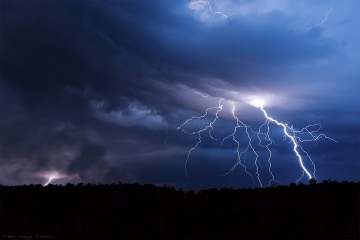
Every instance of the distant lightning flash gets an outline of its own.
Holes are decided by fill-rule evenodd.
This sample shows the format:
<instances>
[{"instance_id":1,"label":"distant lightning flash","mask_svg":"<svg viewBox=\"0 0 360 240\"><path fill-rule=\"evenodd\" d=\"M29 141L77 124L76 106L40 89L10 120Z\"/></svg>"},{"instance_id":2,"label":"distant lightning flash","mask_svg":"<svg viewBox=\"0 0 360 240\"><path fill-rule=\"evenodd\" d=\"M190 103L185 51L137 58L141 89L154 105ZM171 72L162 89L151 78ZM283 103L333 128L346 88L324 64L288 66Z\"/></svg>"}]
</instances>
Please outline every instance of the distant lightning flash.
<instances>
[{"instance_id":1,"label":"distant lightning flash","mask_svg":"<svg viewBox=\"0 0 360 240\"><path fill-rule=\"evenodd\" d=\"M314 142L322 139L326 139L335 142L337 141L320 132L321 124L312 124L298 130L284 122L278 120L269 115L265 108L265 103L262 99L256 98L246 103L260 110L266 120L255 132L251 127L240 120L236 113L236 106L234 102L230 101L231 107L231 114L235 124L233 131L227 136L222 139L221 144L230 139L236 144L235 153L236 151L236 163L223 175L227 175L234 171L237 167L241 166L246 174L253 179L255 178L261 188L263 185L259 162L260 156L254 144L254 135L258 140L258 146L267 152L267 168L269 179L268 186L276 182L275 176L272 170L272 162L271 164L272 153L270 148L273 142L270 136L270 125L271 123L281 128L285 138L291 142L293 152L297 159L302 172L301 176L295 182L301 181L306 176L308 180L316 179L316 169L315 164L308 153L300 144L304 142ZM213 135L214 128L216 123L219 119L219 115L223 110L223 103L224 99L220 99L217 106L205 109L204 115L192 117L183 122L177 129L189 135L193 135L197 136L197 141L188 151L186 155L185 168L185 174L187 175L188 168L188 163L192 153L197 149L202 142L203 133L207 132L211 140L218 141ZM213 119L203 128L190 132L184 130L193 120L204 120L209 118L209 112L213 110L215 111ZM250 151L254 157L255 174L251 173L243 159L243 155ZM240 148L240 141L237 135L242 128L247 139L247 144L241 152ZM306 161L310 162L312 166L312 170L308 170Z\"/></svg>"},{"instance_id":2,"label":"distant lightning flash","mask_svg":"<svg viewBox=\"0 0 360 240\"><path fill-rule=\"evenodd\" d=\"M58 171L47 171L45 172L39 173L38 176L42 178L46 179L46 181L43 185L44 187L47 186L57 180L65 179L69 180L77 178L78 179L80 179L78 175L77 174L73 175L69 175L62 173Z\"/></svg>"},{"instance_id":3,"label":"distant lightning flash","mask_svg":"<svg viewBox=\"0 0 360 240\"><path fill-rule=\"evenodd\" d=\"M52 183L53 180L58 179L54 176L49 176L47 182L43 184L43 186L47 186L51 183Z\"/></svg>"},{"instance_id":4,"label":"distant lightning flash","mask_svg":"<svg viewBox=\"0 0 360 240\"><path fill-rule=\"evenodd\" d=\"M43 185L43 186L47 186L53 182L55 180L64 178L66 176L64 176L58 172L54 172L56 171L52 172L48 172L50 173L44 175L45 178L47 178L47 180Z\"/></svg>"}]
</instances>

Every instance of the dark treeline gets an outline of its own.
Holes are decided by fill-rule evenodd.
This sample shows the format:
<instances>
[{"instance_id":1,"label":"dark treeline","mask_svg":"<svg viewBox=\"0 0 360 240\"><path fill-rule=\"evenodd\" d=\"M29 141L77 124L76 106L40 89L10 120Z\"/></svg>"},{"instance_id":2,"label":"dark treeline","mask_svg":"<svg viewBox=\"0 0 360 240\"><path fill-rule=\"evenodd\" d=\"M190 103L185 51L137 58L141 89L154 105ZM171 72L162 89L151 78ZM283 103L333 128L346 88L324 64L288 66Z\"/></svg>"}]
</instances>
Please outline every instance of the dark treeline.
<instances>
[{"instance_id":1,"label":"dark treeline","mask_svg":"<svg viewBox=\"0 0 360 240\"><path fill-rule=\"evenodd\" d=\"M127 184L99 185L73 185L44 187L37 185L11 187L7 186L0 186L0 239L191 239L359 239L360 227L359 221L360 183L339 183L326 181L320 184L280 186L260 189L212 189L196 192L189 191L185 192L169 187L158 187L151 185Z\"/></svg>"}]
</instances>

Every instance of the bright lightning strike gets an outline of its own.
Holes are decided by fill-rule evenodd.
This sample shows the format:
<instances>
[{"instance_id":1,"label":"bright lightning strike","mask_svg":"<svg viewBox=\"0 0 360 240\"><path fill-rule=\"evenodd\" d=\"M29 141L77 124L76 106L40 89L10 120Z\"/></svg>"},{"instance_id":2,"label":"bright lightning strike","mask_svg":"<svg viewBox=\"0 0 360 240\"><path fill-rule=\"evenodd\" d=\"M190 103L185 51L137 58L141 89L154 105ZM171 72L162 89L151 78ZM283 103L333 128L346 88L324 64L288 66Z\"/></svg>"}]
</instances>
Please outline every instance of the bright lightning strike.
<instances>
[{"instance_id":1,"label":"bright lightning strike","mask_svg":"<svg viewBox=\"0 0 360 240\"><path fill-rule=\"evenodd\" d=\"M252 105L259 108L263 113L265 118L269 121L276 124L278 126L282 128L285 135L285 136L291 140L293 146L293 150L298 159L300 165L304 173L307 175L308 179L312 179L313 177L309 171L304 164L304 160L299 152L299 146L293 131L292 127L290 128L287 123L284 123L277 120L269 116L264 107L264 103L262 100L258 99L259 100L255 100L250 104ZM253 104L255 103L256 105Z\"/></svg>"},{"instance_id":2,"label":"bright lightning strike","mask_svg":"<svg viewBox=\"0 0 360 240\"><path fill-rule=\"evenodd\" d=\"M300 181L306 176L308 180L316 178L316 167L308 152L300 144L304 142L313 142L322 139L326 139L335 142L335 140L320 132L321 124L312 124L298 130L284 122L278 120L269 115L265 108L266 100L259 98L254 98L246 102L250 105L260 110L266 120L255 132L251 127L240 120L236 113L236 106L234 102L230 101L231 107L231 114L235 124L233 131L229 135L222 139L221 144L230 139L236 144L235 153L236 151L236 162L225 175L227 175L232 172L238 167L241 166L246 174L257 181L260 187L263 187L262 179L265 178L260 174L262 173L259 162L260 160L260 154L256 151L259 147L263 149L267 152L267 171L270 178L268 182L269 185L276 182L275 176L272 170L272 153L270 148L273 142L270 136L270 125L271 123L281 128L285 138L291 142L293 152L297 159L302 172L300 177L296 181ZM216 122L219 120L219 115L223 110L223 105L224 99L220 99L217 106L206 109L203 115L189 118L177 128L187 134L196 136L198 141L188 150L185 163L185 174L187 175L188 168L188 163L192 153L197 149L202 142L203 134L207 132L211 140L218 141L213 135ZM208 122L206 126L198 130L190 132L186 131L186 127L194 120L204 120L209 118L209 111L215 111L212 120ZM255 174L251 173L243 158L244 154L250 152L254 156L253 165L255 169ZM247 143L242 151L238 132L243 128ZM308 170L306 160L312 165L312 170ZM258 141L257 147L254 144L254 136L256 136Z\"/></svg>"},{"instance_id":3,"label":"bright lightning strike","mask_svg":"<svg viewBox=\"0 0 360 240\"><path fill-rule=\"evenodd\" d=\"M291 125L291 128L288 124L275 119L269 115L265 109L265 101L258 98L256 98L249 102L249 104L255 107L260 109L266 119L265 123L260 127L258 133L258 137L261 132L261 128L264 124L269 129L269 124L270 122L282 128L285 137L291 141L293 147L293 151L297 158L300 166L302 170L302 176L296 181L300 181L305 174L309 180L315 178L316 167L309 154L303 148L298 142L312 141L316 141L322 138L325 138L334 142L337 142L331 138L324 134L320 134L316 135L316 134L321 128L320 124L315 124L309 125L303 128L299 131L294 129ZM313 167L313 172L311 173L305 165L303 157L300 152L304 153L309 161L310 161ZM303 140L299 135L303 134L306 133L312 138ZM270 154L269 160L269 164L271 164L271 152L268 147L271 145L265 145ZM269 137L269 130L267 132L265 135L267 139L271 141ZM308 130L313 127L317 128L313 130ZM270 167L268 171L271 171Z\"/></svg>"}]
</instances>

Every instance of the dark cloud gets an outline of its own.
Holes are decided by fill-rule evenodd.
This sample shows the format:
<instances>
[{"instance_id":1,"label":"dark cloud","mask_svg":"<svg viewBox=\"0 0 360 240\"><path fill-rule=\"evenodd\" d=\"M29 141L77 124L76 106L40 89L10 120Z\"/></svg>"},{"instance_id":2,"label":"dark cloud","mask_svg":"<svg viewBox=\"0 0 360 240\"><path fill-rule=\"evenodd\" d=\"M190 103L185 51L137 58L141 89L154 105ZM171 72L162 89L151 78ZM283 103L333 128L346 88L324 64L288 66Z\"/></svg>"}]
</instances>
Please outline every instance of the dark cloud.
<instances>
[{"instance_id":1,"label":"dark cloud","mask_svg":"<svg viewBox=\"0 0 360 240\"><path fill-rule=\"evenodd\" d=\"M223 90L266 87L276 90L284 84L284 74L299 66L316 64L337 54L341 50L337 40L326 35L321 27L298 31L293 28L294 18L277 10L254 16L234 15L227 20L204 22L188 6L188 1L135 1L131 0L119 1L81 1L0 0L0 95L1 163L10 169L12 180L0 179L4 182L21 183L33 181L32 174L39 171L55 168L79 175L84 181L116 181L120 179L178 183L183 181L178 172L173 174L178 177L171 177L166 172L178 171L182 167L171 162L183 158L182 153L193 141L174 132L176 126L187 114L187 109L198 110L207 102L186 96L191 88L221 97ZM150 177L153 171L149 166L154 159L158 162L157 177ZM298 78L291 77L286 85L300 84ZM303 124L303 116L295 120ZM230 125L227 119L222 125ZM27 165L21 171L21 164Z\"/></svg>"},{"instance_id":2,"label":"dark cloud","mask_svg":"<svg viewBox=\"0 0 360 240\"><path fill-rule=\"evenodd\" d=\"M79 156L69 165L68 170L71 173L82 173L82 176L80 176L84 181L88 181L93 179L94 175L99 174L104 175L100 173L108 168L106 160L106 149L104 146L97 144L86 144L81 147ZM95 174L93 171L96 169ZM90 170L90 173L86 172Z\"/></svg>"},{"instance_id":3,"label":"dark cloud","mask_svg":"<svg viewBox=\"0 0 360 240\"><path fill-rule=\"evenodd\" d=\"M270 14L255 21L240 18L231 18L227 23L209 27L200 22L190 13L185 1L170 3L166 1L157 1L150 3L140 3L136 1L124 1L117 3L110 1L65 1L61 2L25 1L3 1L1 71L5 80L22 94L26 103L35 105L44 99L53 101L58 104L62 104L61 100L68 95L63 92L66 87L73 88L87 89L88 97L101 97L117 103L125 97L140 98L152 91L154 80L180 82L201 87L206 84L193 78L219 78L225 81L235 81L239 84L244 84L260 74L259 67L265 75L267 69L282 67L286 64L312 60L329 55L336 47L335 42L323 37L320 30L301 32L293 31L285 22L287 18L279 14ZM67 109L70 104L63 102ZM247 80L237 76L247 76Z\"/></svg>"}]
</instances>

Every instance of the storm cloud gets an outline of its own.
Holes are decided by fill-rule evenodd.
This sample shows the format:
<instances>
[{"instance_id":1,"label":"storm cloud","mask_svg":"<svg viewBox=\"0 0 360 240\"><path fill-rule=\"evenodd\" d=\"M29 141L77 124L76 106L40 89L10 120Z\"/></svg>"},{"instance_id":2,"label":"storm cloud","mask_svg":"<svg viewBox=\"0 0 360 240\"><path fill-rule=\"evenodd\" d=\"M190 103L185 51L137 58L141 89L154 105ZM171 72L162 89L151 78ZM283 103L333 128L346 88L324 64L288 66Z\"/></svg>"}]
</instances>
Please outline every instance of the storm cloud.
<instances>
[{"instance_id":1,"label":"storm cloud","mask_svg":"<svg viewBox=\"0 0 360 240\"><path fill-rule=\"evenodd\" d=\"M179 186L196 187L216 185L231 181L211 176L231 165L231 144L217 151L219 155L210 162L208 153L212 149L204 146L195 158L193 182L183 176L183 163L186 151L194 141L176 130L176 126L186 118L215 103L217 98L236 99L236 94L269 93L285 100L272 109L276 115L299 126L314 122L322 122L328 134L332 134L341 142L336 146L318 143L321 150L314 150L314 160L318 155L322 165L327 166L319 178L332 178L330 169L340 161L348 168L359 168L356 156L358 152L351 142L358 132L358 107L354 102L358 97L358 71L353 61L357 56L348 48L356 49L358 37L353 34L343 40L344 32L360 20L350 9L355 0L345 7L336 2L327 3L304 1L294 4L283 0L283 5L270 1L210 1L211 8L201 2L180 0L176 1L158 0L154 1L70 0L61 1L21 0L0 0L0 136L0 184L20 184L37 182L36 172L54 169L76 174L86 182L136 181L160 184L167 183ZM277 162L285 162L289 155L283 147L275 145ZM219 134L225 134L232 122L225 120ZM239 173L236 179L232 177L231 184L241 183L243 176ZM336 179L357 179L356 174L351 177L337 174ZM208 166L208 174L195 173L204 166ZM291 168L280 164L286 178ZM345 160L339 153L352 151ZM334 112L338 116L349 116L342 119L332 118ZM224 156L230 160L221 163Z\"/></svg>"}]
</instances>

